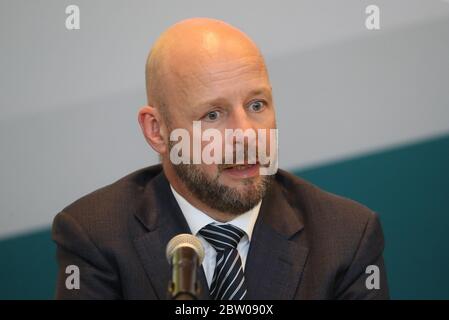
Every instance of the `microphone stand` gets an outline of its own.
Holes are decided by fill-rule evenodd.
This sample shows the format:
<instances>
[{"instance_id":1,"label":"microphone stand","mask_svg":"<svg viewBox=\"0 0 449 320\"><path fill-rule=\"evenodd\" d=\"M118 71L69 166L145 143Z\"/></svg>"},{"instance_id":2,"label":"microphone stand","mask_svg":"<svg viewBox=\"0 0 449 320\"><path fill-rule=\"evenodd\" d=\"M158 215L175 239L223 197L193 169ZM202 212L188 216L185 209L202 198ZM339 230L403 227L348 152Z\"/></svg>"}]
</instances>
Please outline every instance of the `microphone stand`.
<instances>
[{"instance_id":1,"label":"microphone stand","mask_svg":"<svg viewBox=\"0 0 449 320\"><path fill-rule=\"evenodd\" d=\"M199 260L195 250L189 247L181 247L174 252L171 261L172 278L169 283L168 290L169 299L174 300L197 300L200 293L200 285L197 279L197 273L199 264Z\"/></svg>"}]
</instances>

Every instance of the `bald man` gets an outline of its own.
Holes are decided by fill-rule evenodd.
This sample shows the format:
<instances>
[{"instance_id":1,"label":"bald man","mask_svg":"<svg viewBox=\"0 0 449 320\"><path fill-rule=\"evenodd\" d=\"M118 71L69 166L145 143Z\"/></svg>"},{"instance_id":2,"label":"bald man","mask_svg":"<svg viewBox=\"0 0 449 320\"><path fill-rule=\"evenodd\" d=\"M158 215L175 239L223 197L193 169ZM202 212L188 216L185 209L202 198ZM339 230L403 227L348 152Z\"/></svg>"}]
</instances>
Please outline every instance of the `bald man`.
<instances>
[{"instance_id":1,"label":"bald man","mask_svg":"<svg viewBox=\"0 0 449 320\"><path fill-rule=\"evenodd\" d=\"M240 30L224 22L212 19L195 18L182 21L168 28L154 44L146 64L147 105L138 110L138 121L147 142L160 156L161 164L141 169L83 197L63 209L56 217L53 224L53 238L56 243L59 266L56 297L63 299L166 299L171 270L165 255L166 244L177 234L190 233L200 239L205 255L198 276L200 287L199 299L233 300L254 299L388 299L388 289L383 258L384 239L377 214L357 202L328 193L306 181L276 167L274 171L265 170L277 162L277 143L275 110L271 86L263 57L254 42ZM211 153L198 153L209 157L193 160L195 149L203 151L211 145L211 139L194 137L197 132L212 135L216 146ZM239 140L234 133L240 130L254 133ZM257 154L250 154L250 146L254 146ZM263 149L269 150L263 158Z\"/></svg>"}]
</instances>

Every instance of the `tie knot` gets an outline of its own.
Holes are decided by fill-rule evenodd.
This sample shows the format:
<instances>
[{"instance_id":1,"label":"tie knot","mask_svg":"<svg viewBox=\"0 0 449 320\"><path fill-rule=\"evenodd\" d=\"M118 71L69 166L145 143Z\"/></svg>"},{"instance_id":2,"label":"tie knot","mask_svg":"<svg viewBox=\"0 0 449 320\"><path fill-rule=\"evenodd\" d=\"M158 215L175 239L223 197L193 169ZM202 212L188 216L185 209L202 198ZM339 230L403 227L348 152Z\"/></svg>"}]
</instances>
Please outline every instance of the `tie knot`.
<instances>
[{"instance_id":1,"label":"tie knot","mask_svg":"<svg viewBox=\"0 0 449 320\"><path fill-rule=\"evenodd\" d=\"M213 246L215 250L219 251L223 251L226 249L236 249L238 244L243 236L245 235L245 232L239 228L230 224L217 224L211 223L202 228L198 233L202 236Z\"/></svg>"}]
</instances>

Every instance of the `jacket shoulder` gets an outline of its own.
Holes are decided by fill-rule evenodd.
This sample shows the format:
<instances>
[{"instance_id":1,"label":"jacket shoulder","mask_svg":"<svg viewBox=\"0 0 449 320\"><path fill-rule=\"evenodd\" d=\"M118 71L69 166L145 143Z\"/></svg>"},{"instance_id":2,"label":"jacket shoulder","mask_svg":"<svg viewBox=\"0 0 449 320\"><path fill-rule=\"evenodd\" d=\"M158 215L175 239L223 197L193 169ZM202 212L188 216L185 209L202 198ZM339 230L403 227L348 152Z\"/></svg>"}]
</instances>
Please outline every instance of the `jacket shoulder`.
<instances>
[{"instance_id":1,"label":"jacket shoulder","mask_svg":"<svg viewBox=\"0 0 449 320\"><path fill-rule=\"evenodd\" d=\"M279 168L276 178L282 187L284 193L291 205L301 209L300 212L304 215L303 219L306 227L309 227L317 235L327 236L329 238L335 237L341 239L345 238L350 241L357 241L362 235L368 223L372 219L377 219L377 214L372 210L366 206L358 202L348 198L326 191L306 180Z\"/></svg>"},{"instance_id":2,"label":"jacket shoulder","mask_svg":"<svg viewBox=\"0 0 449 320\"><path fill-rule=\"evenodd\" d=\"M110 184L100 188L85 195L67 206L58 213L53 222L53 232L55 232L55 227L59 221L68 221L76 224L88 234L94 237L100 237L104 236L109 238L122 235L121 229L126 227L129 217L137 210L147 184L157 175L162 171L161 165L156 165L137 170L125 176Z\"/></svg>"}]
</instances>

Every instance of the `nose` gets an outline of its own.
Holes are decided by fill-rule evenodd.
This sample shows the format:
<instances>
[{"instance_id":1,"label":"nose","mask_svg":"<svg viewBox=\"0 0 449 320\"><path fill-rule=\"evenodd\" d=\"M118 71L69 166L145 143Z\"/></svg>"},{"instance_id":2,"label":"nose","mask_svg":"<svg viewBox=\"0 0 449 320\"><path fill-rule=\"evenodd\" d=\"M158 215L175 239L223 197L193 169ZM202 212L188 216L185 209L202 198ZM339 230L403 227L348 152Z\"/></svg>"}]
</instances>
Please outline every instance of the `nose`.
<instances>
[{"instance_id":1,"label":"nose","mask_svg":"<svg viewBox=\"0 0 449 320\"><path fill-rule=\"evenodd\" d=\"M255 158L255 147L257 144L257 132L256 127L254 122L251 118L246 111L244 107L239 107L234 109L229 118L226 129L232 129L226 131L226 140L227 144L231 144L235 153L238 145L243 148L243 155L239 155L245 158ZM236 130L241 130L241 135L237 134ZM251 155L248 154L249 151Z\"/></svg>"},{"instance_id":2,"label":"nose","mask_svg":"<svg viewBox=\"0 0 449 320\"><path fill-rule=\"evenodd\" d=\"M228 122L227 127L227 128L235 130L240 128L244 133L246 129L251 129L255 131L255 127L253 122L252 120L248 115L244 107L239 107L234 109Z\"/></svg>"}]
</instances>

